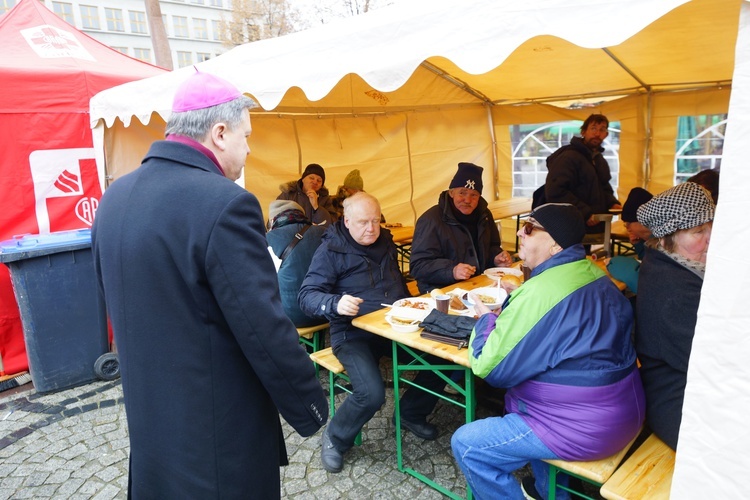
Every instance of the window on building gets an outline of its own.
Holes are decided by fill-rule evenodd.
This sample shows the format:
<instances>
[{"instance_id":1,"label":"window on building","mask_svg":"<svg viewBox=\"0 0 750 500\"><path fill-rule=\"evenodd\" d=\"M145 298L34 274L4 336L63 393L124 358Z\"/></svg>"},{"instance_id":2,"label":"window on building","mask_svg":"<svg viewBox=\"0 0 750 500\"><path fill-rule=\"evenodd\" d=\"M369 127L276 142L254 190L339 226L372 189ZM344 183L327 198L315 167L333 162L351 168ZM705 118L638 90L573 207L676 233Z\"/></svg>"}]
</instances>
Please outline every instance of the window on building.
<instances>
[{"instance_id":1,"label":"window on building","mask_svg":"<svg viewBox=\"0 0 750 500\"><path fill-rule=\"evenodd\" d=\"M727 121L727 114L713 115L687 116L678 117L678 129L676 145L674 185L679 184L700 171L710 169L719 169L721 165L724 138Z\"/></svg>"},{"instance_id":2,"label":"window on building","mask_svg":"<svg viewBox=\"0 0 750 500\"><path fill-rule=\"evenodd\" d=\"M0 14L3 14L15 6L16 2L16 0L0 0Z\"/></svg>"},{"instance_id":3,"label":"window on building","mask_svg":"<svg viewBox=\"0 0 750 500\"><path fill-rule=\"evenodd\" d=\"M111 48L125 55L129 55L128 48L126 47L121 47L111 46Z\"/></svg>"},{"instance_id":4,"label":"window on building","mask_svg":"<svg viewBox=\"0 0 750 500\"><path fill-rule=\"evenodd\" d=\"M178 67L183 67L188 66L193 64L192 57L192 53L183 51L177 51L177 59Z\"/></svg>"},{"instance_id":5,"label":"window on building","mask_svg":"<svg viewBox=\"0 0 750 500\"><path fill-rule=\"evenodd\" d=\"M185 38L189 37L187 18L183 16L173 16L174 36L177 37Z\"/></svg>"},{"instance_id":6,"label":"window on building","mask_svg":"<svg viewBox=\"0 0 750 500\"><path fill-rule=\"evenodd\" d=\"M211 59L211 54L209 53L203 53L197 52L196 55L197 62L202 62Z\"/></svg>"},{"instance_id":7,"label":"window on building","mask_svg":"<svg viewBox=\"0 0 750 500\"><path fill-rule=\"evenodd\" d=\"M151 49L145 48L134 48L134 57L142 61L152 63L151 54Z\"/></svg>"},{"instance_id":8,"label":"window on building","mask_svg":"<svg viewBox=\"0 0 750 500\"><path fill-rule=\"evenodd\" d=\"M215 40L221 40L221 34L220 21L216 20L211 20L212 26L212 39Z\"/></svg>"},{"instance_id":9,"label":"window on building","mask_svg":"<svg viewBox=\"0 0 750 500\"><path fill-rule=\"evenodd\" d=\"M62 19L73 26L75 25L73 13L73 9L72 4L68 3L60 2L52 2L53 12L58 15Z\"/></svg>"},{"instance_id":10,"label":"window on building","mask_svg":"<svg viewBox=\"0 0 750 500\"><path fill-rule=\"evenodd\" d=\"M512 196L531 198L535 189L545 183L547 174L546 158L563 145L569 144L573 136L580 135L581 121L565 121L542 124L518 125L511 126L511 139L513 150L513 187ZM616 193L619 179L619 141L620 135L619 122L610 122L609 127L609 134L602 145L605 149L604 156L610 167L612 178L610 182Z\"/></svg>"},{"instance_id":11,"label":"window on building","mask_svg":"<svg viewBox=\"0 0 750 500\"><path fill-rule=\"evenodd\" d=\"M205 19L193 19L194 32L193 33L194 38L198 39L202 39L204 40L208 39L207 22Z\"/></svg>"},{"instance_id":12,"label":"window on building","mask_svg":"<svg viewBox=\"0 0 750 500\"><path fill-rule=\"evenodd\" d=\"M223 0L210 0L210 5L216 7L223 7Z\"/></svg>"},{"instance_id":13,"label":"window on building","mask_svg":"<svg viewBox=\"0 0 750 500\"><path fill-rule=\"evenodd\" d=\"M96 6L80 5L81 23L83 29L87 29L100 30L100 25L98 9Z\"/></svg>"},{"instance_id":14,"label":"window on building","mask_svg":"<svg viewBox=\"0 0 750 500\"><path fill-rule=\"evenodd\" d=\"M167 36L169 36L169 25L167 21L167 16L166 14L162 14L162 22L164 26L165 30Z\"/></svg>"},{"instance_id":15,"label":"window on building","mask_svg":"<svg viewBox=\"0 0 750 500\"><path fill-rule=\"evenodd\" d=\"M148 34L147 23L145 12L133 11L129 11L130 25L131 33Z\"/></svg>"},{"instance_id":16,"label":"window on building","mask_svg":"<svg viewBox=\"0 0 750 500\"><path fill-rule=\"evenodd\" d=\"M107 29L110 31L124 32L124 27L123 14L121 9L105 8L105 16L107 24Z\"/></svg>"},{"instance_id":17,"label":"window on building","mask_svg":"<svg viewBox=\"0 0 750 500\"><path fill-rule=\"evenodd\" d=\"M205 4L204 0L190 0L190 3L198 5L203 5Z\"/></svg>"}]
</instances>

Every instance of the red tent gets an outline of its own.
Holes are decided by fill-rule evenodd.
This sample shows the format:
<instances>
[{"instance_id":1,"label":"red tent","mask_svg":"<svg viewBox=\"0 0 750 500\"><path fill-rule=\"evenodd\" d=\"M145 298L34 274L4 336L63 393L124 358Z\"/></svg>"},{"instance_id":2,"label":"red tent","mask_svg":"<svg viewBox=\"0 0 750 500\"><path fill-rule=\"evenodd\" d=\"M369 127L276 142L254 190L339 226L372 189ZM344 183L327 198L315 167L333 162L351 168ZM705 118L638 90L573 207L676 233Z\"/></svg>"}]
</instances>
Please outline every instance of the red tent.
<instances>
[{"instance_id":1,"label":"red tent","mask_svg":"<svg viewBox=\"0 0 750 500\"><path fill-rule=\"evenodd\" d=\"M129 57L102 44L66 23L37 0L21 0L14 8L0 17L0 80L4 95L0 102L0 134L3 146L0 150L0 241L19 235L90 227L102 190L102 175L96 168L88 111L90 98L98 92L127 82L161 74L166 70ZM13 294L7 267L0 264L0 353L6 374L18 373L28 368L18 308Z\"/></svg>"}]
</instances>

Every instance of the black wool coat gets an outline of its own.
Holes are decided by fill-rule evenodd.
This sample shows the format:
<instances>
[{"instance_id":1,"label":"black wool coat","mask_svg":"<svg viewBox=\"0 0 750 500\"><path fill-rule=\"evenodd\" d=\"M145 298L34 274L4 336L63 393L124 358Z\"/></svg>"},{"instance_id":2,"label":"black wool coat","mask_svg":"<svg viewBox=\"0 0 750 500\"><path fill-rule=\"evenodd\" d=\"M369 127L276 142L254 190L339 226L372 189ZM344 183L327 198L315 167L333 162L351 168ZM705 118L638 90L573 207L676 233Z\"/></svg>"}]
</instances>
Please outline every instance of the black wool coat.
<instances>
[{"instance_id":1,"label":"black wool coat","mask_svg":"<svg viewBox=\"0 0 750 500\"><path fill-rule=\"evenodd\" d=\"M262 212L256 197L222 175L211 159L189 145L168 141L154 143L139 169L115 181L102 197L93 228L93 249L96 269L109 314L120 359L123 391L130 436L129 494L135 498L276 498L280 497L279 466L287 461L279 414L304 437L314 434L327 420L328 402L291 321L285 315L281 304L275 269L267 249Z\"/></svg>"}]
</instances>

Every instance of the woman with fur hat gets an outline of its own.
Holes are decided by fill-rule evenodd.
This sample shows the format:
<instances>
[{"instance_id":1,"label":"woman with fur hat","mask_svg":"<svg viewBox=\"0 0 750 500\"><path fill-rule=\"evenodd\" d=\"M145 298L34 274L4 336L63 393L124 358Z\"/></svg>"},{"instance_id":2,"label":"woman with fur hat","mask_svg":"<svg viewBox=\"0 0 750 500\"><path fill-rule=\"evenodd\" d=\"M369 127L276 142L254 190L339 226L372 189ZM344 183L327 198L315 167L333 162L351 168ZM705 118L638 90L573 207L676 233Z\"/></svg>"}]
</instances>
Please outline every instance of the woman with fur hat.
<instances>
[{"instance_id":1,"label":"woman with fur hat","mask_svg":"<svg viewBox=\"0 0 750 500\"><path fill-rule=\"evenodd\" d=\"M646 394L647 424L671 449L676 449L681 420L688 365L696 323L715 206L710 193L704 188L692 182L686 182L657 195L638 209L637 216L639 221L650 229L654 238L648 241L639 276L639 288L636 306L636 348L641 364L641 374Z\"/></svg>"},{"instance_id":2,"label":"woman with fur hat","mask_svg":"<svg viewBox=\"0 0 750 500\"><path fill-rule=\"evenodd\" d=\"M316 225L324 224L329 225L338 219L328 190L325 186L325 170L318 164L313 163L308 165L298 181L291 181L280 186L281 193L276 200L290 200L299 204L304 210L306 216Z\"/></svg>"}]
</instances>

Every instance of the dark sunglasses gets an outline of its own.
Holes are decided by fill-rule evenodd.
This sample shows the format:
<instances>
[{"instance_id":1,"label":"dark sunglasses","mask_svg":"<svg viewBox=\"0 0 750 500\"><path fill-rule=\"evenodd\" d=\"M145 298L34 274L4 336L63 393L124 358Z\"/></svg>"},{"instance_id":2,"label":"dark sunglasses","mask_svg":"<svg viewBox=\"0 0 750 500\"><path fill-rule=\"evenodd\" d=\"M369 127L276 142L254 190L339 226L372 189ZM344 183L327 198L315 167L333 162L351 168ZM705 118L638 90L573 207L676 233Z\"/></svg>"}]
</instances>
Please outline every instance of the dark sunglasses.
<instances>
[{"instance_id":1,"label":"dark sunglasses","mask_svg":"<svg viewBox=\"0 0 750 500\"><path fill-rule=\"evenodd\" d=\"M534 229L547 232L546 231L543 227L536 225L530 221L526 221L523 226L523 230L525 235L529 236L533 233L532 232Z\"/></svg>"}]
</instances>

